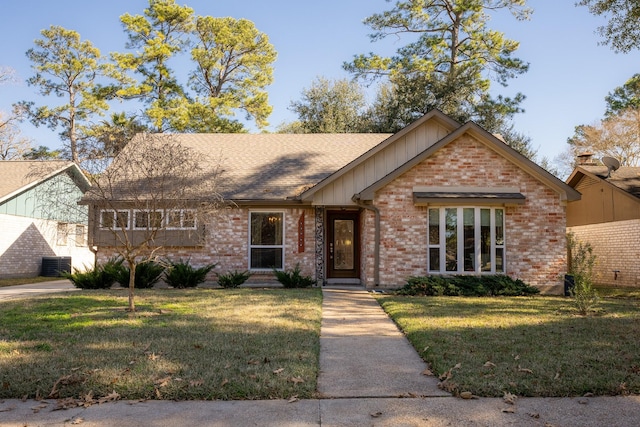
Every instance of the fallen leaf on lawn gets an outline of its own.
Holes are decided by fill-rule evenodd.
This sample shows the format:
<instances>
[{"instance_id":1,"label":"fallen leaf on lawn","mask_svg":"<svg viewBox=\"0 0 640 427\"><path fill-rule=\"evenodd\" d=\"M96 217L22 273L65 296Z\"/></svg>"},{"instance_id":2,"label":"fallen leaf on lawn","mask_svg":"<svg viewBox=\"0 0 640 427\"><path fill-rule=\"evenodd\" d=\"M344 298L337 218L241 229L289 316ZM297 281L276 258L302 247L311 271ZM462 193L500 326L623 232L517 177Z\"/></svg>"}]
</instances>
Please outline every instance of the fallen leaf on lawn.
<instances>
[{"instance_id":1,"label":"fallen leaf on lawn","mask_svg":"<svg viewBox=\"0 0 640 427\"><path fill-rule=\"evenodd\" d=\"M171 380L171 378L172 377L169 376L156 380L154 384L158 386L159 387L164 387L168 385Z\"/></svg>"},{"instance_id":2,"label":"fallen leaf on lawn","mask_svg":"<svg viewBox=\"0 0 640 427\"><path fill-rule=\"evenodd\" d=\"M156 354L152 352L153 353L148 354L148 359L153 361L157 360L160 356L161 355L156 355Z\"/></svg>"},{"instance_id":3,"label":"fallen leaf on lawn","mask_svg":"<svg viewBox=\"0 0 640 427\"><path fill-rule=\"evenodd\" d=\"M280 368L275 370L274 369L273 374L277 374L275 375L282 373L284 370L284 368Z\"/></svg>"},{"instance_id":4,"label":"fallen leaf on lawn","mask_svg":"<svg viewBox=\"0 0 640 427\"><path fill-rule=\"evenodd\" d=\"M453 369L457 369L461 368L462 364L461 366L461 363L457 363L453 368Z\"/></svg>"},{"instance_id":5,"label":"fallen leaf on lawn","mask_svg":"<svg viewBox=\"0 0 640 427\"><path fill-rule=\"evenodd\" d=\"M292 403L297 401L299 400L297 395L295 395L291 397L288 401L288 403Z\"/></svg>"},{"instance_id":6,"label":"fallen leaf on lawn","mask_svg":"<svg viewBox=\"0 0 640 427\"><path fill-rule=\"evenodd\" d=\"M518 371L521 372L532 374L533 374L533 371L531 369L523 368L519 365L518 366Z\"/></svg>"},{"instance_id":7,"label":"fallen leaf on lawn","mask_svg":"<svg viewBox=\"0 0 640 427\"><path fill-rule=\"evenodd\" d=\"M155 388L155 392L157 399L162 399L162 396L158 388Z\"/></svg>"},{"instance_id":8,"label":"fallen leaf on lawn","mask_svg":"<svg viewBox=\"0 0 640 427\"><path fill-rule=\"evenodd\" d=\"M518 355L514 355L514 360L519 360L520 356Z\"/></svg>"},{"instance_id":9,"label":"fallen leaf on lawn","mask_svg":"<svg viewBox=\"0 0 640 427\"><path fill-rule=\"evenodd\" d=\"M558 380L560 378L560 374L558 371L554 377L554 380Z\"/></svg>"},{"instance_id":10,"label":"fallen leaf on lawn","mask_svg":"<svg viewBox=\"0 0 640 427\"><path fill-rule=\"evenodd\" d=\"M500 412L507 413L515 413L516 411L515 407L508 407L510 408L505 408Z\"/></svg>"},{"instance_id":11,"label":"fallen leaf on lawn","mask_svg":"<svg viewBox=\"0 0 640 427\"><path fill-rule=\"evenodd\" d=\"M259 365L260 363L260 361L254 360L250 360L249 359L248 364L253 365Z\"/></svg>"},{"instance_id":12,"label":"fallen leaf on lawn","mask_svg":"<svg viewBox=\"0 0 640 427\"><path fill-rule=\"evenodd\" d=\"M482 366L487 367L494 367L497 366L493 363L489 361L488 361Z\"/></svg>"},{"instance_id":13,"label":"fallen leaf on lawn","mask_svg":"<svg viewBox=\"0 0 640 427\"><path fill-rule=\"evenodd\" d=\"M222 387L229 383L229 380L225 378L221 383L220 386Z\"/></svg>"},{"instance_id":14,"label":"fallen leaf on lawn","mask_svg":"<svg viewBox=\"0 0 640 427\"><path fill-rule=\"evenodd\" d=\"M426 368L426 369L422 371L422 375L429 376L434 376L434 373L428 368Z\"/></svg>"},{"instance_id":15,"label":"fallen leaf on lawn","mask_svg":"<svg viewBox=\"0 0 640 427\"><path fill-rule=\"evenodd\" d=\"M582 396L585 397L593 397L594 395L593 393L589 392L586 393Z\"/></svg>"},{"instance_id":16,"label":"fallen leaf on lawn","mask_svg":"<svg viewBox=\"0 0 640 427\"><path fill-rule=\"evenodd\" d=\"M304 383L304 379L302 377L298 376L299 377L291 377L289 380L289 381L294 383L295 384Z\"/></svg>"},{"instance_id":17,"label":"fallen leaf on lawn","mask_svg":"<svg viewBox=\"0 0 640 427\"><path fill-rule=\"evenodd\" d=\"M370 413L370 416L374 418L381 417L379 416L383 415L383 413L379 411L378 412Z\"/></svg>"},{"instance_id":18,"label":"fallen leaf on lawn","mask_svg":"<svg viewBox=\"0 0 640 427\"><path fill-rule=\"evenodd\" d=\"M203 385L203 380L193 380L189 382L190 387L195 387Z\"/></svg>"},{"instance_id":19,"label":"fallen leaf on lawn","mask_svg":"<svg viewBox=\"0 0 640 427\"><path fill-rule=\"evenodd\" d=\"M514 405L516 401L517 400L517 396L509 392L505 392L503 396L503 401L506 403Z\"/></svg>"},{"instance_id":20,"label":"fallen leaf on lawn","mask_svg":"<svg viewBox=\"0 0 640 427\"><path fill-rule=\"evenodd\" d=\"M224 369L228 369L231 368L231 364L229 363L227 363L224 368Z\"/></svg>"}]
</instances>

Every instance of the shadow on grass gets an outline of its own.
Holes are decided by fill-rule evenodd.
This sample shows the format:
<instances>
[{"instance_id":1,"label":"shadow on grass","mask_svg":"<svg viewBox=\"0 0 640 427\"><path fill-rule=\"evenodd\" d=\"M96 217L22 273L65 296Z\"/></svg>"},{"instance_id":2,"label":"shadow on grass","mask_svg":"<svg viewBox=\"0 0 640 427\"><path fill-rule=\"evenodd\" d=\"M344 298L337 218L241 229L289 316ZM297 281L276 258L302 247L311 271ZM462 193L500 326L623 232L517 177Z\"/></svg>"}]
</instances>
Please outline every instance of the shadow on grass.
<instances>
[{"instance_id":1,"label":"shadow on grass","mask_svg":"<svg viewBox=\"0 0 640 427\"><path fill-rule=\"evenodd\" d=\"M0 366L2 373L0 397L81 397L90 392L96 396L106 396L114 390L126 399L259 399L299 397L312 397L315 391L318 366L321 295L318 290L302 291L209 290L163 291L139 292L137 313L126 313L126 297L114 297L114 291L100 291L0 304Z\"/></svg>"},{"instance_id":2,"label":"shadow on grass","mask_svg":"<svg viewBox=\"0 0 640 427\"><path fill-rule=\"evenodd\" d=\"M640 334L640 318L639 301L630 300L602 300L600 312L586 317L576 315L568 299L548 297L501 298L474 298L428 297L420 298L380 297L379 302L402 329L423 358L438 375L450 376L441 386L452 392L470 391L479 396L502 396L506 391L521 396L581 396L588 392L598 395L619 395L640 393L640 357L637 338Z\"/></svg>"}]
</instances>

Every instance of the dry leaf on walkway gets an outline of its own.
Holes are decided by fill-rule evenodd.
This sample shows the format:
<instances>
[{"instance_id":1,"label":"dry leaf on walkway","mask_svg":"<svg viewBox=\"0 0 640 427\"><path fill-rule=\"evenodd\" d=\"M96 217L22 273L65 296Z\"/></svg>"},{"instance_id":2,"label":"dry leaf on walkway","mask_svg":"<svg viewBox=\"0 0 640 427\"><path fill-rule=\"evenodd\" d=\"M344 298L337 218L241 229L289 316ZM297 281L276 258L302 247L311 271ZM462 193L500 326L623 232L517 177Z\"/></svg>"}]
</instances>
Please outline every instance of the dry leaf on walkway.
<instances>
[{"instance_id":1,"label":"dry leaf on walkway","mask_svg":"<svg viewBox=\"0 0 640 427\"><path fill-rule=\"evenodd\" d=\"M75 425L76 425L80 424L84 422L84 419L80 417L76 417L72 419L70 424Z\"/></svg>"},{"instance_id":2,"label":"dry leaf on walkway","mask_svg":"<svg viewBox=\"0 0 640 427\"><path fill-rule=\"evenodd\" d=\"M463 391L465 392L461 392L459 396L463 399L476 399L479 398L471 393L472 392L467 391Z\"/></svg>"},{"instance_id":3,"label":"dry leaf on walkway","mask_svg":"<svg viewBox=\"0 0 640 427\"><path fill-rule=\"evenodd\" d=\"M422 375L429 376L434 376L434 373L428 368L426 368L426 369L422 371Z\"/></svg>"},{"instance_id":4,"label":"dry leaf on walkway","mask_svg":"<svg viewBox=\"0 0 640 427\"><path fill-rule=\"evenodd\" d=\"M506 403L514 405L517 399L517 396L509 392L505 392L503 397L503 401Z\"/></svg>"},{"instance_id":5,"label":"dry leaf on walkway","mask_svg":"<svg viewBox=\"0 0 640 427\"><path fill-rule=\"evenodd\" d=\"M370 416L374 418L377 418L381 416L382 414L383 416L383 412L377 411L379 412L370 413Z\"/></svg>"},{"instance_id":6,"label":"dry leaf on walkway","mask_svg":"<svg viewBox=\"0 0 640 427\"><path fill-rule=\"evenodd\" d=\"M505 408L500 412L507 413L514 413L516 412L516 408L514 407L507 407L509 408Z\"/></svg>"}]
</instances>

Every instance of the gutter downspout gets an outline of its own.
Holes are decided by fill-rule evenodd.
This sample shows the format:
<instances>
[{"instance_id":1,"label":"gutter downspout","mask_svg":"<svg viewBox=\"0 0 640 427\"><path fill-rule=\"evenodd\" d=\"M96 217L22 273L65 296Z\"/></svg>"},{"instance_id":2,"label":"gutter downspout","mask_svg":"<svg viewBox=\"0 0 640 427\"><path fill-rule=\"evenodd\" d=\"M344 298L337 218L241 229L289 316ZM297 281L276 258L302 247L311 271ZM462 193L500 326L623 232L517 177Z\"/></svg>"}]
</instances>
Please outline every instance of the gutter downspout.
<instances>
[{"instance_id":1,"label":"gutter downspout","mask_svg":"<svg viewBox=\"0 0 640 427\"><path fill-rule=\"evenodd\" d=\"M380 284L379 270L380 260L380 212L378 208L372 204L366 204L360 200L360 194L354 194L352 200L357 206L361 208L370 210L374 212L375 219L374 222L374 286L378 287Z\"/></svg>"}]
</instances>

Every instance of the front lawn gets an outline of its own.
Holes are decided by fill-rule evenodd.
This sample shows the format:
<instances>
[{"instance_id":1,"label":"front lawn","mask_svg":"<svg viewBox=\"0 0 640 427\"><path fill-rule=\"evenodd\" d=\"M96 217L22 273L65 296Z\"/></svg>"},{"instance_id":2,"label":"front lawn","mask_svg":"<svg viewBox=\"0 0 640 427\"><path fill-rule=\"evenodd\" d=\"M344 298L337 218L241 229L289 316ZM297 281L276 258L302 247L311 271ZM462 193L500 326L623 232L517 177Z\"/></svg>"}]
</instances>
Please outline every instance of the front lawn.
<instances>
[{"instance_id":1,"label":"front lawn","mask_svg":"<svg viewBox=\"0 0 640 427\"><path fill-rule=\"evenodd\" d=\"M404 331L412 343L437 376L441 376L443 388L456 394L467 391L480 396L503 396L506 392L521 396L581 396L586 394L607 395L640 394L640 301L633 299L602 299L597 313L585 317L577 315L569 298L549 297L505 297L491 298L378 296L378 301Z\"/></svg>"},{"instance_id":2,"label":"front lawn","mask_svg":"<svg viewBox=\"0 0 640 427\"><path fill-rule=\"evenodd\" d=\"M309 398L315 395L318 366L322 294L316 289L241 289L137 290L137 313L127 313L126 296L117 291L86 291L60 296L37 297L0 303L0 398L65 398L88 399L116 395L123 399L248 399Z\"/></svg>"}]
</instances>

